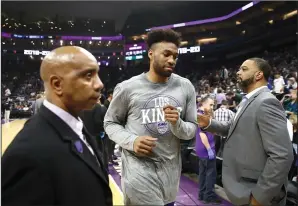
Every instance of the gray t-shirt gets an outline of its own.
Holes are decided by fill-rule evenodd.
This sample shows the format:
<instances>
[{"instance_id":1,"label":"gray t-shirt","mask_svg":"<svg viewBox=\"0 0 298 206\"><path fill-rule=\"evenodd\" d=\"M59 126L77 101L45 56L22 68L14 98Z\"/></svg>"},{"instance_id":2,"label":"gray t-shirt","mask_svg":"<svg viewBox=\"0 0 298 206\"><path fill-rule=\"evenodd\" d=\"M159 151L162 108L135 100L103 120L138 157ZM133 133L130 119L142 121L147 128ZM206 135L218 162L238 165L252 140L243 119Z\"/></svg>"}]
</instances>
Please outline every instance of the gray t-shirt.
<instances>
[{"instance_id":1,"label":"gray t-shirt","mask_svg":"<svg viewBox=\"0 0 298 206\"><path fill-rule=\"evenodd\" d=\"M173 73L166 83L153 83L148 80L146 74L144 73L118 84L114 90L113 98L105 117L104 124L105 130L111 140L117 143L123 148L122 157L122 185L125 204L140 205L138 204L159 205L164 205L175 201L179 186L181 170L180 139L188 140L194 138L197 127L196 100L195 89L189 80L174 74ZM157 138L156 147L153 149L154 157L137 157L133 151L133 146L134 140L139 136L150 136ZM163 107L168 104L175 106L180 112L180 118L175 126L164 120Z\"/></svg>"}]
</instances>

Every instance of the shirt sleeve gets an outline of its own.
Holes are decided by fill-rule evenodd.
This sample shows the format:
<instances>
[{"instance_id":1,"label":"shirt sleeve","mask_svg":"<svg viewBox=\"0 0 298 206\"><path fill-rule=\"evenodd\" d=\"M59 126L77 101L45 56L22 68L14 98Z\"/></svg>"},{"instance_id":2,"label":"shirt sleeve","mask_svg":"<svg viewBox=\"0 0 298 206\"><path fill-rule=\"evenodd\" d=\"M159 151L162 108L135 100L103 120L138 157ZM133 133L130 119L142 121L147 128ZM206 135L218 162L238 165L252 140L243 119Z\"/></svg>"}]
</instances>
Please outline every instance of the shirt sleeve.
<instances>
[{"instance_id":1,"label":"shirt sleeve","mask_svg":"<svg viewBox=\"0 0 298 206\"><path fill-rule=\"evenodd\" d=\"M111 101L108 109L104 119L104 127L108 137L116 143L123 148L128 150L133 151L133 146L134 142L137 137L137 135L133 134L123 127L126 123L129 106L128 108L129 103L127 94L127 90L123 87L122 82L115 87L112 101Z\"/></svg>"},{"instance_id":2,"label":"shirt sleeve","mask_svg":"<svg viewBox=\"0 0 298 206\"><path fill-rule=\"evenodd\" d=\"M183 121L180 117L175 126L171 124L170 123L170 128L173 134L180 139L188 140L194 138L197 128L197 114L196 95L195 90L193 86L189 81L185 86L185 92L187 92L187 101L185 116L184 120Z\"/></svg>"}]
</instances>

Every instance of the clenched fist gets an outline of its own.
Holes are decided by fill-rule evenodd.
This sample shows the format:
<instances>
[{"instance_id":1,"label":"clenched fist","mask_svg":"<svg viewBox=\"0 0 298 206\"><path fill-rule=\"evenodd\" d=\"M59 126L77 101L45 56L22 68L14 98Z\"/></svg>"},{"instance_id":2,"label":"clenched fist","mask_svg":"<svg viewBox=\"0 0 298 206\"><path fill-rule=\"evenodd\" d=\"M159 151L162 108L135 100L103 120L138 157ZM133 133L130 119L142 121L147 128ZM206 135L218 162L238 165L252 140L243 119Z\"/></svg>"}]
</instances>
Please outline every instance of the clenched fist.
<instances>
[{"instance_id":1,"label":"clenched fist","mask_svg":"<svg viewBox=\"0 0 298 206\"><path fill-rule=\"evenodd\" d=\"M133 147L135 153L140 156L152 156L152 152L153 148L156 146L155 142L159 139L148 136L140 136L135 139Z\"/></svg>"},{"instance_id":2,"label":"clenched fist","mask_svg":"<svg viewBox=\"0 0 298 206\"><path fill-rule=\"evenodd\" d=\"M212 117L212 112L205 109L204 112L204 114L199 114L198 112L197 116L197 120L199 125L199 127L204 128L208 126L210 122L210 120Z\"/></svg>"},{"instance_id":3,"label":"clenched fist","mask_svg":"<svg viewBox=\"0 0 298 206\"><path fill-rule=\"evenodd\" d=\"M172 124L172 125L176 125L176 124L180 117L178 116L180 116L178 111L177 108L170 105L168 105L163 108L163 109L165 117L165 121L166 120Z\"/></svg>"}]
</instances>

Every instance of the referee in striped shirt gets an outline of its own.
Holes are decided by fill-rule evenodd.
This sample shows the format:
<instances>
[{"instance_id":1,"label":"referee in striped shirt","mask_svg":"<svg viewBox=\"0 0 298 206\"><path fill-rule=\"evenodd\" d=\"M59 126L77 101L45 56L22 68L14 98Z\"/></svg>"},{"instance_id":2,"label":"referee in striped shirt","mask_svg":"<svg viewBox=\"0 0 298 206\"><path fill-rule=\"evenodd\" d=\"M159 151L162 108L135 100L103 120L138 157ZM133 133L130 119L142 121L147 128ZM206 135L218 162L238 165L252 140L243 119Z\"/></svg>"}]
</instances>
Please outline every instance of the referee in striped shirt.
<instances>
[{"instance_id":1,"label":"referee in striped shirt","mask_svg":"<svg viewBox=\"0 0 298 206\"><path fill-rule=\"evenodd\" d=\"M218 121L223 121L227 122L234 118L235 117L235 113L229 109L229 104L227 100L222 100L222 104L221 104L220 108L217 109L214 113L214 119ZM215 136L215 147L217 156L220 157L222 156L222 150L224 145L225 139L226 137Z\"/></svg>"}]
</instances>

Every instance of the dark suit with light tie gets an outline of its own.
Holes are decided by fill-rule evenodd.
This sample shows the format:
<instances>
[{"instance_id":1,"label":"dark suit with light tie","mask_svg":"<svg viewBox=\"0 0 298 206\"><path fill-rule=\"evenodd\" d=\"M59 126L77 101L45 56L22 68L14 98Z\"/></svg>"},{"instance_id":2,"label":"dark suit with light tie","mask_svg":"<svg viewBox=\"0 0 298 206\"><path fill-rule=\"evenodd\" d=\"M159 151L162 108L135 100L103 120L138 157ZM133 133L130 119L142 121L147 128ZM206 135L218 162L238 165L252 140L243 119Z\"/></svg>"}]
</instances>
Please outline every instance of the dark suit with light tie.
<instances>
[{"instance_id":1,"label":"dark suit with light tie","mask_svg":"<svg viewBox=\"0 0 298 206\"><path fill-rule=\"evenodd\" d=\"M109 185L107 171L103 168L102 155L97 148L96 142L88 133L84 128L83 133L98 158L93 156L86 146L75 132L61 119L43 105L42 105L39 113L25 123L24 127L8 147L2 158L2 165L1 169L2 177L2 205L85 205L108 206L112 206L112 194Z\"/></svg>"},{"instance_id":2,"label":"dark suit with light tie","mask_svg":"<svg viewBox=\"0 0 298 206\"><path fill-rule=\"evenodd\" d=\"M251 193L261 205L285 205L287 181L288 173L293 160L292 146L287 128L287 122L285 113L280 103L270 92L267 88L261 88L253 94L248 99L234 119L229 122L219 122L213 119L207 130L223 136L227 136L223 152L223 162L222 181L227 195L233 205L249 205Z\"/></svg>"}]
</instances>

